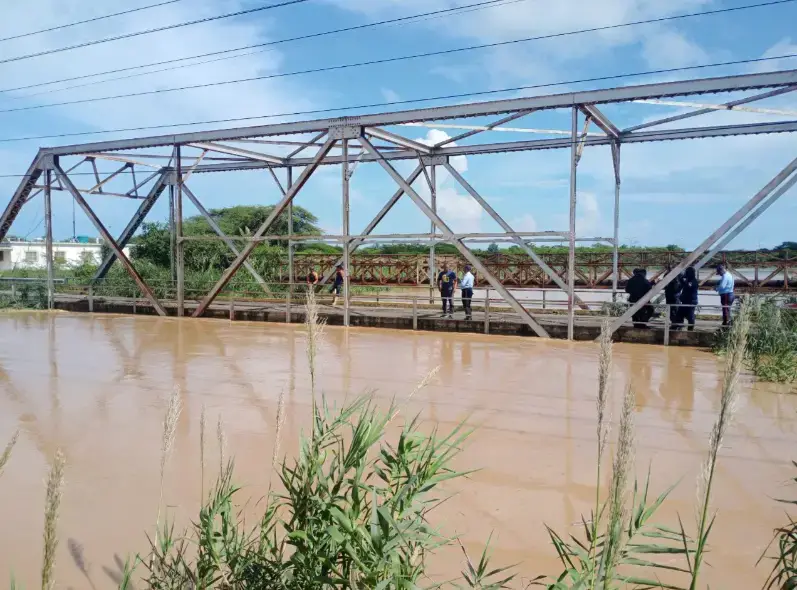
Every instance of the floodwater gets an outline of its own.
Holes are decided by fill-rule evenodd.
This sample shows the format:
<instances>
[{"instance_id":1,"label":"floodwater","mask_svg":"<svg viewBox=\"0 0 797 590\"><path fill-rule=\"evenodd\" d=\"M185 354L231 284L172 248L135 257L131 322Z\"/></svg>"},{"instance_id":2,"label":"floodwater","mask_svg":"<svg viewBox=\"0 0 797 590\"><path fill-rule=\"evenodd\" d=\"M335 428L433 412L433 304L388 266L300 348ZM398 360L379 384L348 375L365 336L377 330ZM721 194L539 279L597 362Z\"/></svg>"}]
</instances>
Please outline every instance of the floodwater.
<instances>
[{"instance_id":1,"label":"floodwater","mask_svg":"<svg viewBox=\"0 0 797 590\"><path fill-rule=\"evenodd\" d=\"M49 460L60 446L68 457L57 569L59 587L90 588L67 549L69 538L81 546L93 586L109 588L118 569L115 558L146 549L146 533L152 535L158 505L161 423L172 388L179 387L184 405L163 492L168 515L183 526L195 515L200 497L199 421L202 405L206 406L211 434L221 414L229 453L235 455L237 480L245 485L242 497L261 497L269 483L277 399L285 391L288 415L281 446L290 454L309 413L309 380L301 326L119 316L13 313L0 316L0 446L19 428L20 440L0 480L0 581L12 575L26 587L35 587L40 564L45 479ZM446 430L465 419L476 428L457 465L478 471L449 487L455 496L441 506L435 518L446 533L458 534L470 552L477 554L491 533L495 564L517 564L522 577L559 573L543 524L564 533L577 533L576 523L594 502L597 351L595 344L462 334L328 328L320 357L320 384L328 396L341 401L345 394L375 390L379 399L405 399L427 372L439 364L440 372L430 386L406 403L406 415L420 412L423 419ZM764 566L754 567L774 528L786 518L772 497L797 497L797 490L785 486L794 474L789 461L797 458L797 397L776 386L754 383L744 376L739 410L718 464L714 506L718 511L705 579L714 588L756 588L765 577ZM617 399L630 382L636 391L637 473L642 477L652 463L652 491L657 492L682 479L659 515L659 523L677 527L676 512L692 527L696 480L718 404L722 364L713 354L689 348L617 344L611 389ZM433 564L436 573L455 575L461 566L458 550L441 555ZM208 473L215 473L219 460L213 434L208 445ZM620 415L616 398L612 415Z\"/></svg>"}]
</instances>

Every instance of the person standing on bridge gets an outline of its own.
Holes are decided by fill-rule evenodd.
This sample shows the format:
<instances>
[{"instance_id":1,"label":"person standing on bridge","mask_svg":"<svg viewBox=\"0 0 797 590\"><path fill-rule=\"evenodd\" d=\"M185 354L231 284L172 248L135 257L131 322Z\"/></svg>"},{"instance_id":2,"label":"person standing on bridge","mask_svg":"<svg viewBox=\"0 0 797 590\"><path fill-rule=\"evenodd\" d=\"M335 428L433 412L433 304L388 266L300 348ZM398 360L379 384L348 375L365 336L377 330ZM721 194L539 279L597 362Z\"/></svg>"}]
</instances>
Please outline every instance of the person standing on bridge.
<instances>
[{"instance_id":1,"label":"person standing on bridge","mask_svg":"<svg viewBox=\"0 0 797 590\"><path fill-rule=\"evenodd\" d=\"M308 291L315 288L319 281L319 274L315 269L311 269L306 278L307 283Z\"/></svg>"},{"instance_id":2,"label":"person standing on bridge","mask_svg":"<svg viewBox=\"0 0 797 590\"><path fill-rule=\"evenodd\" d=\"M443 269L438 275L437 280L438 288L441 294L443 309L443 313L441 317L453 318L453 296L457 283L457 278L456 273L450 270L448 264L444 262Z\"/></svg>"},{"instance_id":3,"label":"person standing on bridge","mask_svg":"<svg viewBox=\"0 0 797 590\"><path fill-rule=\"evenodd\" d=\"M633 276L627 281L625 291L629 294L628 303L633 304L637 302L647 293L652 289L652 284L646 277L647 271L642 268L637 268L633 270ZM648 328L647 324L654 314L654 308L650 305L646 305L633 314L632 319L635 328Z\"/></svg>"},{"instance_id":4,"label":"person standing on bridge","mask_svg":"<svg viewBox=\"0 0 797 590\"><path fill-rule=\"evenodd\" d=\"M474 276L471 271L471 266L467 265L465 267L465 273L460 283L461 294L463 306L465 313L465 320L472 320L472 312L471 305L473 294L474 280Z\"/></svg>"},{"instance_id":5,"label":"person standing on bridge","mask_svg":"<svg viewBox=\"0 0 797 590\"><path fill-rule=\"evenodd\" d=\"M343 264L338 264L336 268L333 285L330 291L333 293L333 300L332 304L333 306L337 305L338 299L342 292L343 288L345 274L345 270Z\"/></svg>"},{"instance_id":6,"label":"person standing on bridge","mask_svg":"<svg viewBox=\"0 0 797 590\"><path fill-rule=\"evenodd\" d=\"M682 285L684 274L679 272L679 275L664 287L665 301L669 314L670 322L674 323L677 317L678 305L682 289ZM669 274L672 269L668 266L665 271L664 275Z\"/></svg>"},{"instance_id":7,"label":"person standing on bridge","mask_svg":"<svg viewBox=\"0 0 797 590\"><path fill-rule=\"evenodd\" d=\"M722 308L722 326L728 326L731 322L731 308L735 299L734 292L734 279L731 273L721 264L716 267L717 274L721 277L715 288L720 297Z\"/></svg>"},{"instance_id":8,"label":"person standing on bridge","mask_svg":"<svg viewBox=\"0 0 797 590\"><path fill-rule=\"evenodd\" d=\"M680 281L681 285L680 300L675 321L676 329L680 329L681 325L685 318L689 325L688 330L693 332L695 324L696 307L698 303L698 297L699 283L694 266L690 266L685 271Z\"/></svg>"}]
</instances>

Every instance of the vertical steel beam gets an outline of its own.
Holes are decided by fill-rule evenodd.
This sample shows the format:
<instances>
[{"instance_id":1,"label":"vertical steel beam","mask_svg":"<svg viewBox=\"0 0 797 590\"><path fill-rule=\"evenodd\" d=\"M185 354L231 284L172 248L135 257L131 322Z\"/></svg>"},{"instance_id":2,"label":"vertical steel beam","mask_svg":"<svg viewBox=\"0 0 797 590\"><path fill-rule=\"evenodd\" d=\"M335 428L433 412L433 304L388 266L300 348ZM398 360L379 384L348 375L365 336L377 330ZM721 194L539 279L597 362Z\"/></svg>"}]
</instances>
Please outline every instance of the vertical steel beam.
<instances>
[{"instance_id":1,"label":"vertical steel beam","mask_svg":"<svg viewBox=\"0 0 797 590\"><path fill-rule=\"evenodd\" d=\"M679 275L682 270L695 263L703 254L751 211L774 190L785 182L787 178L797 170L797 158L795 158L763 188L716 230L693 251L660 280L642 298L627 309L625 313L614 321L610 329L612 334L627 321L640 309L661 292L673 280Z\"/></svg>"},{"instance_id":2,"label":"vertical steel beam","mask_svg":"<svg viewBox=\"0 0 797 590\"><path fill-rule=\"evenodd\" d=\"M543 271L549 275L552 279L562 290L567 291L567 285L561 278L523 239L516 235L512 228L492 207L465 179L449 162L445 162L444 167L452 176L482 207L512 238L516 245L526 252L531 258ZM576 301L583 309L588 310L588 306L576 295L575 297Z\"/></svg>"},{"instance_id":3,"label":"vertical steel beam","mask_svg":"<svg viewBox=\"0 0 797 590\"><path fill-rule=\"evenodd\" d=\"M74 200L81 207L104 240L116 254L116 256L125 267L142 292L152 304L157 313L163 317L167 314L153 293L136 270L130 261L88 204L60 166L56 160L53 164L53 166L57 176L67 190L71 193Z\"/></svg>"},{"instance_id":4,"label":"vertical steel beam","mask_svg":"<svg viewBox=\"0 0 797 590\"><path fill-rule=\"evenodd\" d=\"M435 271L435 248L436 240L432 239L430 242L429 265L429 303L433 305L434 301L435 277L437 273ZM429 181L430 187L430 200L432 212L437 213L437 195L436 172L436 167L433 163L431 166ZM430 233L433 234L437 233L437 229L433 220L431 226Z\"/></svg>"},{"instance_id":5,"label":"vertical steel beam","mask_svg":"<svg viewBox=\"0 0 797 590\"><path fill-rule=\"evenodd\" d=\"M575 310L574 305L575 283L576 210L577 206L577 187L578 141L578 108L573 106L571 116L572 121L571 130L571 143L570 190L569 221L568 279L568 325L567 334L568 340L573 340L574 334L574 322Z\"/></svg>"},{"instance_id":6,"label":"vertical steel beam","mask_svg":"<svg viewBox=\"0 0 797 590\"><path fill-rule=\"evenodd\" d=\"M176 283L176 244L175 221L175 206L174 185L169 183L168 195L169 193L169 216L168 221L170 240L169 258L170 260L170 280L173 284Z\"/></svg>"},{"instance_id":7,"label":"vertical steel beam","mask_svg":"<svg viewBox=\"0 0 797 590\"><path fill-rule=\"evenodd\" d=\"M173 182L176 183L175 190L175 201L174 205L175 223L176 255L176 259L177 317L184 317L184 259L183 224L182 175L181 148L180 144L175 144L174 149L175 173Z\"/></svg>"},{"instance_id":8,"label":"vertical steel beam","mask_svg":"<svg viewBox=\"0 0 797 590\"><path fill-rule=\"evenodd\" d=\"M288 264L289 286L288 290L289 296L289 306L294 293L295 274L294 261L294 242L290 239L294 232L293 221L293 203L292 201L287 205L288 227ZM286 167L286 186L289 191L292 184L292 173L293 167ZM272 172L274 171L270 168Z\"/></svg>"},{"instance_id":9,"label":"vertical steel beam","mask_svg":"<svg viewBox=\"0 0 797 590\"><path fill-rule=\"evenodd\" d=\"M778 190L773 193L754 211L736 227L704 256L695 266L695 271L699 270L704 266L719 252L725 248L728 244L784 194L790 190L797 181L797 173L781 186ZM756 271L759 269L756 265Z\"/></svg>"},{"instance_id":10,"label":"vertical steel beam","mask_svg":"<svg viewBox=\"0 0 797 590\"><path fill-rule=\"evenodd\" d=\"M165 188L167 179L165 171L160 176L151 189L126 227L120 235L117 241L120 248L124 248L133 236ZM112 264L116 259L116 254L112 250L101 264L92 280L96 281L101 279L106 275Z\"/></svg>"},{"instance_id":11,"label":"vertical steel beam","mask_svg":"<svg viewBox=\"0 0 797 590\"><path fill-rule=\"evenodd\" d=\"M613 248L612 293L612 299L614 303L617 299L617 295L619 276L619 231L620 209L620 189L621 183L620 160L620 142L613 142L611 145L613 165L615 181L615 192L613 218L614 230L613 237L614 241Z\"/></svg>"},{"instance_id":12,"label":"vertical steel beam","mask_svg":"<svg viewBox=\"0 0 797 590\"><path fill-rule=\"evenodd\" d=\"M359 139L361 144L376 160L422 211L435 225L442 233L446 240L457 248L464 257L472 264L475 269L485 277L488 281L531 328L540 337L549 338L548 334L520 303L483 264L463 242L455 237L452 231L445 223L403 178L373 145L364 136Z\"/></svg>"},{"instance_id":13,"label":"vertical steel beam","mask_svg":"<svg viewBox=\"0 0 797 590\"><path fill-rule=\"evenodd\" d=\"M189 188L186 184L182 188L183 192L202 215L213 230L224 242L235 256L238 256L240 253L233 240L225 234L215 220ZM271 293L267 283L265 280L247 260L243 265L247 270L266 293Z\"/></svg>"},{"instance_id":14,"label":"vertical steel beam","mask_svg":"<svg viewBox=\"0 0 797 590\"><path fill-rule=\"evenodd\" d=\"M372 220L363 231L361 235L369 235L393 207L404 193L403 188L399 188ZM405 181L410 185L416 181L425 168L420 163ZM332 268L327 271L319 282L321 285L325 284L334 273L335 266L344 262L341 256ZM358 238L351 242L350 251L350 255L354 253L366 240Z\"/></svg>"},{"instance_id":15,"label":"vertical steel beam","mask_svg":"<svg viewBox=\"0 0 797 590\"><path fill-rule=\"evenodd\" d=\"M46 253L47 289L48 309L52 309L54 302L53 261L53 243L51 193L52 172L49 167L45 172L44 203Z\"/></svg>"},{"instance_id":16,"label":"vertical steel beam","mask_svg":"<svg viewBox=\"0 0 797 590\"><path fill-rule=\"evenodd\" d=\"M219 280L201 302L194 312L193 317L200 317L253 251L258 243L257 239L264 235L279 215L285 210L287 206L301 189L329 152L336 142L336 139L328 139L315 155L311 163L305 167L294 185L289 189L284 197L276 204L274 209L254 235L254 239L247 244L233 263L223 274Z\"/></svg>"},{"instance_id":17,"label":"vertical steel beam","mask_svg":"<svg viewBox=\"0 0 797 590\"><path fill-rule=\"evenodd\" d=\"M343 246L344 270L344 281L343 286L344 294L344 326L348 327L350 319L349 312L350 301L349 294L350 264L350 255L349 251L350 245L350 218L349 195L349 160L348 139L344 138L342 142L342 230L344 238Z\"/></svg>"}]
</instances>

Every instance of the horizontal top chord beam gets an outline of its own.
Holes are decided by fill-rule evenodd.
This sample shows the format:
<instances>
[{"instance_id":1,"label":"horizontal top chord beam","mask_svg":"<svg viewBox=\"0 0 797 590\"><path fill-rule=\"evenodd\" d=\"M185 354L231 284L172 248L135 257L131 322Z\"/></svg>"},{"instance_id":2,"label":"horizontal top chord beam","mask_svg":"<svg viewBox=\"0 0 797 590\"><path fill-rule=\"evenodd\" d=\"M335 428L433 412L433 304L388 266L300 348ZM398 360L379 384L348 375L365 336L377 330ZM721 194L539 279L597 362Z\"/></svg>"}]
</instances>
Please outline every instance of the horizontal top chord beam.
<instances>
[{"instance_id":1,"label":"horizontal top chord beam","mask_svg":"<svg viewBox=\"0 0 797 590\"><path fill-rule=\"evenodd\" d=\"M337 126L381 127L406 123L506 114L520 111L578 107L591 104L604 104L639 100L766 88L775 88L797 84L797 69L777 72L699 79L573 92L532 97L434 107L368 115L333 118L216 130L164 135L122 140L107 141L50 148L44 151L53 155L75 155L88 153L184 144L306 133L321 132Z\"/></svg>"}]
</instances>

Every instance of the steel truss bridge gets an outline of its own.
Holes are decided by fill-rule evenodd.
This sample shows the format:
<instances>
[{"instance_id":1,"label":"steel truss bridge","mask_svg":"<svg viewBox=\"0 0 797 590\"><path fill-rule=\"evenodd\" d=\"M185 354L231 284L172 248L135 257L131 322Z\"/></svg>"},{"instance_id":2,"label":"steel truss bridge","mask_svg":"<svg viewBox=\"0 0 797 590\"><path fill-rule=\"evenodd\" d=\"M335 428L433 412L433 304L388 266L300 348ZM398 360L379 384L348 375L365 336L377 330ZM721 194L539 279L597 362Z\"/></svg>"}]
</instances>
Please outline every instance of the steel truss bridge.
<instances>
[{"instance_id":1,"label":"steel truss bridge","mask_svg":"<svg viewBox=\"0 0 797 590\"><path fill-rule=\"evenodd\" d=\"M628 144L797 132L797 119L716 126L674 127L670 124L722 110L752 110L747 104L797 90L797 70L668 82L344 117L106 141L40 149L0 218L0 241L5 237L21 208L38 194L44 195L49 293L52 301L52 190L69 193L112 250L95 277L101 279L118 259L160 315L168 313L122 251L164 191L169 197L177 292L177 314L200 317L242 266L267 290L267 284L247 260L259 242L281 240L288 242L290 276L296 275L293 245L302 241L325 241L343 246L340 261L349 269L353 252L370 241L426 240L431 245L427 271L436 267L434 245L439 242L451 243L482 279L509 304L540 338L550 335L505 286L498 270L475 255L468 244L500 241L519 246L552 282L568 294L568 337L572 340L575 308L583 303L575 291L578 277L584 281L583 264L576 260L576 244L580 241L609 243L612 247L611 284L616 293L623 271L618 250L621 191L621 148ZM570 153L569 227L555 231L517 232L451 164L451 157L489 155L565 148ZM248 170L266 170L275 182L277 202L273 212L251 236L225 236L190 187L189 179L196 174L234 173ZM615 331L689 265L704 267L735 237L797 182L797 161L793 160L669 271L648 294L612 323ZM613 237L577 238L578 167L584 148L610 146L615 188ZM320 166L338 166L341 170L342 233L338 235L298 235L291 230L293 201ZM223 240L236 258L193 310L184 304L184 249L190 240ZM437 207L437 172L444 169L502 229L501 233L460 234L453 231ZM349 185L356 168L366 164L379 166L397 187L378 214L358 233L351 232ZM571 124L564 137L496 142L483 141L505 125L550 110L568 111ZM600 109L604 106L631 102L661 103L689 108L686 112L621 129ZM376 234L374 229L404 195L431 221L429 234ZM121 235L112 237L85 197L98 195L140 200L140 205ZM408 125L463 129L459 134L430 146L401 135ZM184 200L190 201L207 220L218 236L183 236ZM529 246L529 242L568 242L567 262L544 260ZM748 96L717 104L674 102L671 98L748 91ZM280 215L288 212L289 236L268 234ZM396 161L413 160L417 167L406 177L395 169ZM99 174L97 161L116 163L120 168L108 174ZM424 199L413 186L418 181L428 185L430 199ZM344 285L345 326L349 318L348 277ZM522 129L555 136L558 131ZM475 120L484 124L462 125L461 120ZM75 184L77 174L92 181Z\"/></svg>"},{"instance_id":2,"label":"steel truss bridge","mask_svg":"<svg viewBox=\"0 0 797 590\"><path fill-rule=\"evenodd\" d=\"M710 262L711 268L721 263L734 275L737 291L764 292L797 291L797 251L782 250L778 251L719 251ZM356 254L351 257L350 278L351 284L373 286L420 286L429 284L429 259L428 255L386 254ZM505 287L559 288L554 279L526 255L498 253L480 257L483 264ZM634 268L647 268L650 278L659 279L668 268L675 267L691 253L681 251L636 250L618 252L619 282L630 278ZM576 252L576 287L591 289L613 288L614 252ZM279 270L280 282L303 282L312 268L325 274L334 268L339 259L338 255L298 254L294 255L294 274L292 278L287 263ZM563 280L567 279L568 253L537 254ZM463 256L439 254L435 257L438 266L445 262L453 269L461 270L468 262ZM488 286L489 282L485 277L476 276L476 286ZM704 286L711 282L711 273L704 273L700 283Z\"/></svg>"}]
</instances>

